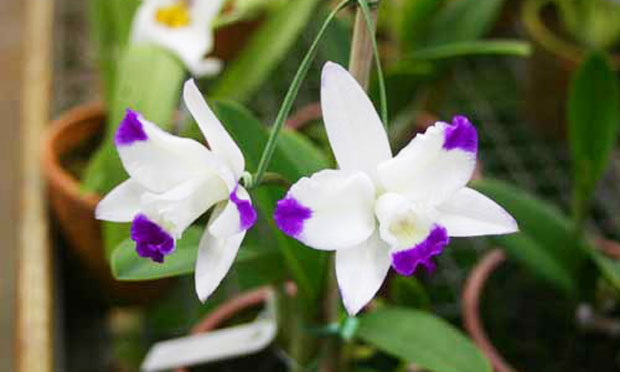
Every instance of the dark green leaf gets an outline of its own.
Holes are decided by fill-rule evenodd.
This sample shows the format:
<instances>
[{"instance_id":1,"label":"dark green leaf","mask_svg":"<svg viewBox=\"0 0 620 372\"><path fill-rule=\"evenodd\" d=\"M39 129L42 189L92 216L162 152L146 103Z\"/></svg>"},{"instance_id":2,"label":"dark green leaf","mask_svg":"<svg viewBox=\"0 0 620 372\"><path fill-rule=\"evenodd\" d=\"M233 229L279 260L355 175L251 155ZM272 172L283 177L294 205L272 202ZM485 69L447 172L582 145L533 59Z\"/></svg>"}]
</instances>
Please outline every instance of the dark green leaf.
<instances>
[{"instance_id":1,"label":"dark green leaf","mask_svg":"<svg viewBox=\"0 0 620 372\"><path fill-rule=\"evenodd\" d=\"M415 277L396 276L390 283L390 298L392 303L399 306L414 307L412 308L426 309L430 308L430 299L426 290Z\"/></svg>"},{"instance_id":2,"label":"dark green leaf","mask_svg":"<svg viewBox=\"0 0 620 372\"><path fill-rule=\"evenodd\" d=\"M573 226L569 219L553 206L537 198L518 188L496 180L485 179L474 183L474 187L500 204L515 218L524 237L496 237L495 239L516 257L520 257L522 262L529 265L533 271L559 285L561 289L578 288L579 276L587 257L582 247L580 239L576 238ZM531 255L526 259L524 252L519 252L519 243L524 243L524 249L530 251ZM534 249L540 249L544 252L531 253ZM570 287L567 283L570 278Z\"/></svg>"},{"instance_id":3,"label":"dark green leaf","mask_svg":"<svg viewBox=\"0 0 620 372\"><path fill-rule=\"evenodd\" d=\"M575 187L575 214L580 222L586 213L586 206L598 181L608 165L610 154L616 142L618 130L620 123L620 96L618 90L618 80L604 54L593 51L583 63L574 76L571 83L568 108L571 150L573 155Z\"/></svg>"},{"instance_id":4,"label":"dark green leaf","mask_svg":"<svg viewBox=\"0 0 620 372\"><path fill-rule=\"evenodd\" d=\"M469 41L477 39L484 35L493 27L505 0L460 0L458 1L448 1L444 7L436 14L429 28L428 37L425 44L426 46L438 45L462 41Z\"/></svg>"},{"instance_id":5,"label":"dark green leaf","mask_svg":"<svg viewBox=\"0 0 620 372\"><path fill-rule=\"evenodd\" d=\"M465 41L457 42L435 46L420 48L409 54L405 57L406 59L427 60L435 60L458 57L476 55L510 55L524 57L528 57L531 53L531 47L528 42L513 40L475 40L473 41Z\"/></svg>"},{"instance_id":6,"label":"dark green leaf","mask_svg":"<svg viewBox=\"0 0 620 372\"><path fill-rule=\"evenodd\" d=\"M426 312L395 307L387 307L361 317L357 333L357 337L389 354L435 372L491 372L491 366L474 344L457 329L440 318Z\"/></svg>"},{"instance_id":7,"label":"dark green leaf","mask_svg":"<svg viewBox=\"0 0 620 372\"><path fill-rule=\"evenodd\" d=\"M307 23L315 12L319 0L291 0L268 17L261 27L252 37L248 44L232 64L228 66L211 93L211 96L217 99L230 99L243 102L250 98L270 75L298 38Z\"/></svg>"}]
</instances>

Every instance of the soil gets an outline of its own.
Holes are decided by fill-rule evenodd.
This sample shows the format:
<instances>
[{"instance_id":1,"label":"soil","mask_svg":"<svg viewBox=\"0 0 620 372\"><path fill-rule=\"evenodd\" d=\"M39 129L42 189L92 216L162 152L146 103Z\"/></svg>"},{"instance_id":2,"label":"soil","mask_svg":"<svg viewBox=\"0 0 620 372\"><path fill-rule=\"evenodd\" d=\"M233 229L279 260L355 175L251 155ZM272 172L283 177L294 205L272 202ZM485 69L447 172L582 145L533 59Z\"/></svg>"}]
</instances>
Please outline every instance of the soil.
<instances>
[{"instance_id":1,"label":"soil","mask_svg":"<svg viewBox=\"0 0 620 372\"><path fill-rule=\"evenodd\" d=\"M575 303L555 291L550 287L510 263L506 263L492 275L486 287L481 306L482 315L489 337L504 358L518 370L524 372L532 371L559 372L616 372L620 370L620 339L597 333L587 333L578 329L575 320Z\"/></svg>"}]
</instances>

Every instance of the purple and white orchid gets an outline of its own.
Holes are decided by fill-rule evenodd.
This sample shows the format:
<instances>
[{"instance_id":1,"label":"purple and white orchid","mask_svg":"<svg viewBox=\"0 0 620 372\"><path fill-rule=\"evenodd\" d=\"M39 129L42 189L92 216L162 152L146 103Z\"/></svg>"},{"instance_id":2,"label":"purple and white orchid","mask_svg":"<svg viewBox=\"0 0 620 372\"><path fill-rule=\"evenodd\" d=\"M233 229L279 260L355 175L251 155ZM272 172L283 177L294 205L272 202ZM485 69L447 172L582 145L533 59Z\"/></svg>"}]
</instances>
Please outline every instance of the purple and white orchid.
<instances>
[{"instance_id":1,"label":"purple and white orchid","mask_svg":"<svg viewBox=\"0 0 620 372\"><path fill-rule=\"evenodd\" d=\"M204 58L213 48L213 33L211 29L213 21L221 9L224 0L144 0L138 9L133 21L131 39L133 43L153 43L161 46L175 53L185 64L190 72L196 76L211 76L217 74L221 69L221 61L215 58Z\"/></svg>"},{"instance_id":2,"label":"purple and white orchid","mask_svg":"<svg viewBox=\"0 0 620 372\"><path fill-rule=\"evenodd\" d=\"M210 149L191 139L178 137L167 133L134 111L128 110L116 133L115 140L117 150L123 165L130 177L105 196L96 208L96 219L116 222L132 222L131 237L136 243L136 250L139 255L161 263L166 255L171 254L175 248L175 242L194 221L212 207L214 208L199 245L195 274L196 292L203 302L215 290L231 266L247 230L255 223L257 215L251 204L249 194L238 182L244 172L245 162L241 151L206 103L192 79L185 82L183 94L185 104L199 126L209 145Z\"/></svg>"},{"instance_id":3,"label":"purple and white orchid","mask_svg":"<svg viewBox=\"0 0 620 372\"><path fill-rule=\"evenodd\" d=\"M387 275L390 265L401 275L412 275L420 264L430 271L434 269L433 257L440 254L452 237L458 237L513 233L518 230L517 223L505 210L489 198L466 186L474 171L477 152L477 131L467 118L460 116L454 118L452 124L438 122L414 139L393 158L387 135L369 98L353 77L341 66L328 61L322 73L321 103L326 130L339 170L323 170L301 179L291 187L284 199L278 202L274 215L275 222L282 231L314 249L336 251L336 274L345 307L351 316L358 313L375 295Z\"/></svg>"}]
</instances>

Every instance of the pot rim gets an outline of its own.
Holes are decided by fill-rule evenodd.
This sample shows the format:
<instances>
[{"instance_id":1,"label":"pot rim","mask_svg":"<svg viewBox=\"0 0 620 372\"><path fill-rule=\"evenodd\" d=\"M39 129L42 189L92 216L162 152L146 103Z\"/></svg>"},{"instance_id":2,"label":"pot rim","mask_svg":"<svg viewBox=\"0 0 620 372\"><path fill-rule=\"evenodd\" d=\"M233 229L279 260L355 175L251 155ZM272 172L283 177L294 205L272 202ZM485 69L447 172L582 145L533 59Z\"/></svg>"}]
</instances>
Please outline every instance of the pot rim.
<instances>
[{"instance_id":1,"label":"pot rim","mask_svg":"<svg viewBox=\"0 0 620 372\"><path fill-rule=\"evenodd\" d=\"M586 54L586 48L558 36L554 31L549 28L540 15L543 8L553 4L552 0L526 0L523 5L522 10L522 17L525 28L535 42L539 44L553 54L570 64L579 64ZM610 61L615 70L620 69L620 54L616 53L609 53L611 57Z\"/></svg>"},{"instance_id":2,"label":"pot rim","mask_svg":"<svg viewBox=\"0 0 620 372\"><path fill-rule=\"evenodd\" d=\"M81 190L79 180L66 170L60 162L60 154L55 149L55 144L69 131L75 126L86 120L104 119L106 115L103 103L98 101L80 105L69 110L53 121L47 129L42 141L41 161L42 165L42 169L49 183L53 184L63 190L74 199L94 210L101 198L98 194Z\"/></svg>"}]
</instances>

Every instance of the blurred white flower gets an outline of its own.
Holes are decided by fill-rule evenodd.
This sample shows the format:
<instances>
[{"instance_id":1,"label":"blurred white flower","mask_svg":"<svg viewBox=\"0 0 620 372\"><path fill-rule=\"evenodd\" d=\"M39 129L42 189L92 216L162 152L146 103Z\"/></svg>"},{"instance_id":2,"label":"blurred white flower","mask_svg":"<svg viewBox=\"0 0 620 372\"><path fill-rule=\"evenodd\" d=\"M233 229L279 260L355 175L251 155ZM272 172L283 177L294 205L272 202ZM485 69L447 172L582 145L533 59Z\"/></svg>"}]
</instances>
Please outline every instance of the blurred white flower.
<instances>
[{"instance_id":1,"label":"blurred white flower","mask_svg":"<svg viewBox=\"0 0 620 372\"><path fill-rule=\"evenodd\" d=\"M185 64L190 72L195 76L211 76L217 74L221 69L221 61L215 58L205 56L213 50L213 38L212 23L222 7L224 0L144 0L138 9L133 20L131 39L133 43L151 43L159 45L175 53Z\"/></svg>"}]
</instances>

